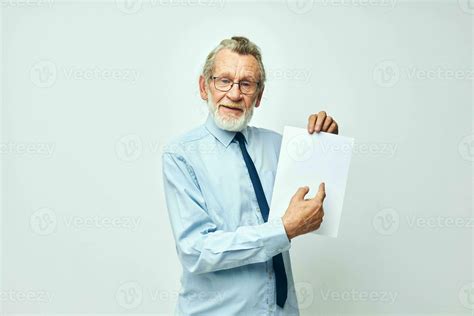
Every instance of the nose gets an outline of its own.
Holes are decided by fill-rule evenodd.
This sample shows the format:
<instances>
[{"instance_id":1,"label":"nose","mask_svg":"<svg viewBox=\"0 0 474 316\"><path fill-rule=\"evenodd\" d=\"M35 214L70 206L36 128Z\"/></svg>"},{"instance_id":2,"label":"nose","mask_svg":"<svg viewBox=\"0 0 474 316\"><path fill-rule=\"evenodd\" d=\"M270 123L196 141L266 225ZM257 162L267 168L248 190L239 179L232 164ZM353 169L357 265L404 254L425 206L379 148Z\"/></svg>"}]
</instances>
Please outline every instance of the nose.
<instances>
[{"instance_id":1,"label":"nose","mask_svg":"<svg viewBox=\"0 0 474 316\"><path fill-rule=\"evenodd\" d=\"M233 101L238 101L242 99L242 94L241 92L238 84L234 84L230 90L226 94L229 99Z\"/></svg>"}]
</instances>

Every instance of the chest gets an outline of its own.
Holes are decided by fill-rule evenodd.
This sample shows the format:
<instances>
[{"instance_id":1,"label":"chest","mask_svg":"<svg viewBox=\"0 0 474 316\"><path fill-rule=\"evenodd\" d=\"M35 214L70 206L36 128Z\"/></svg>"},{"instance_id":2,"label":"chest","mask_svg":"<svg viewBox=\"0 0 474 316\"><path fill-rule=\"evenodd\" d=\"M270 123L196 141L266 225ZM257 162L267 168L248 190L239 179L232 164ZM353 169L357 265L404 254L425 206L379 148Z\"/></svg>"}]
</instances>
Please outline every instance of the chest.
<instances>
[{"instance_id":1,"label":"chest","mask_svg":"<svg viewBox=\"0 0 474 316\"><path fill-rule=\"evenodd\" d=\"M196 176L206 203L208 213L218 228L227 231L233 231L240 226L259 224L263 222L253 185L240 148L237 143L231 143L227 148L223 147L210 155L203 155L194 162L199 165L197 169ZM269 145L247 146L248 152L254 164L264 191L267 202L270 206L277 163L276 150Z\"/></svg>"}]
</instances>

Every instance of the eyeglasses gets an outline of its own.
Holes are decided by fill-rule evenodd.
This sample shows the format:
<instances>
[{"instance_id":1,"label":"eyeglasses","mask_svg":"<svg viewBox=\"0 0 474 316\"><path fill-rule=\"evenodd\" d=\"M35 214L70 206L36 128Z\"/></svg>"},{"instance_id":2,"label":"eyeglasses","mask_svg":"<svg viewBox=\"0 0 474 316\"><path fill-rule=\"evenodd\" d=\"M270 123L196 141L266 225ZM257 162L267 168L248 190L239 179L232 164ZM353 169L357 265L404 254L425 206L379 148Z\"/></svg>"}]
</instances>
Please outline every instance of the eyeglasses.
<instances>
[{"instance_id":1,"label":"eyeglasses","mask_svg":"<svg viewBox=\"0 0 474 316\"><path fill-rule=\"evenodd\" d=\"M213 76L209 77L214 81L214 87L218 90L224 92L230 91L235 83L236 84L238 85L242 94L248 95L252 95L256 92L260 82L256 82L247 80L243 80L238 82L234 82L230 79L226 77L218 77Z\"/></svg>"}]
</instances>

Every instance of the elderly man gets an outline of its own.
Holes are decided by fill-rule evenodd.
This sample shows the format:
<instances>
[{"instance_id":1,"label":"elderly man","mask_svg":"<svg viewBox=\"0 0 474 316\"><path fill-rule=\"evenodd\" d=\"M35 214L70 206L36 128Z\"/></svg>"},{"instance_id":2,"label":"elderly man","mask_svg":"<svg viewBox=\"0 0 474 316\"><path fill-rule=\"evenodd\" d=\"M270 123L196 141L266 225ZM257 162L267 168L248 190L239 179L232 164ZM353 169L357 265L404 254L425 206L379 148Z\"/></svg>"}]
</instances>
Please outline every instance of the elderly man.
<instances>
[{"instance_id":1,"label":"elderly man","mask_svg":"<svg viewBox=\"0 0 474 316\"><path fill-rule=\"evenodd\" d=\"M318 229L323 219L324 183L320 184L317 194L313 197L304 199L309 187L297 188L283 217L268 222L269 206L281 143L281 135L270 130L248 126L255 108L260 106L264 89L265 73L259 48L245 37L232 37L221 42L208 56L199 80L200 96L208 104L209 114L205 123L177 138L167 145L162 157L165 194L178 256L182 265L181 289L175 313L181 315L299 315L289 253L292 238ZM309 116L307 129L309 133L324 131L338 134L338 124L323 111Z\"/></svg>"}]
</instances>

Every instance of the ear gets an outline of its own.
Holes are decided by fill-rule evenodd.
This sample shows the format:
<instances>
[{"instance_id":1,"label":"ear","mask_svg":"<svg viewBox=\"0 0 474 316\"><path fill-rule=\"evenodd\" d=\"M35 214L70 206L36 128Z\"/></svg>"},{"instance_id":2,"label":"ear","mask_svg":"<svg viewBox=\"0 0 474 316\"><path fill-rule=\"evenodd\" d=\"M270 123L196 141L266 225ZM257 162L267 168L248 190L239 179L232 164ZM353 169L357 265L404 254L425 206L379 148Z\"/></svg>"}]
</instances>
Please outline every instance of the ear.
<instances>
[{"instance_id":1,"label":"ear","mask_svg":"<svg viewBox=\"0 0 474 316\"><path fill-rule=\"evenodd\" d=\"M264 86L263 86L261 91L259 93L257 97L256 103L255 104L255 108L259 107L260 105L261 100L263 95L264 90Z\"/></svg>"},{"instance_id":2,"label":"ear","mask_svg":"<svg viewBox=\"0 0 474 316\"><path fill-rule=\"evenodd\" d=\"M200 75L199 80L199 87L200 95L202 99L207 101L208 99L208 94L206 88L206 82L204 76Z\"/></svg>"}]
</instances>

